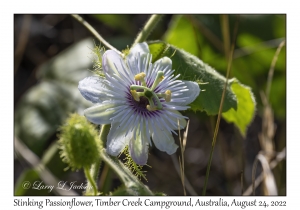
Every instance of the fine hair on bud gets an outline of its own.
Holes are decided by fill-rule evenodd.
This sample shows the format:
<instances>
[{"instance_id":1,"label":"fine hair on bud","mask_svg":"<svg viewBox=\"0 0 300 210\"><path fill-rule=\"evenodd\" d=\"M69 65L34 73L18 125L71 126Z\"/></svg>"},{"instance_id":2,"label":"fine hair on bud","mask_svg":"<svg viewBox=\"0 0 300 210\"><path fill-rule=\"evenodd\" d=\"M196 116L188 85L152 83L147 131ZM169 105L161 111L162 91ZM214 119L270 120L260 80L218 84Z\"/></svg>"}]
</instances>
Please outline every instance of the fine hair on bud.
<instances>
[{"instance_id":1,"label":"fine hair on bud","mask_svg":"<svg viewBox=\"0 0 300 210\"><path fill-rule=\"evenodd\" d=\"M63 161L67 163L72 170L75 170L87 167L89 167L100 158L99 155L99 151L102 146L100 142L96 128L92 124L87 121L85 117L77 114L71 114L69 118L66 121L64 125L60 127L59 141L60 155Z\"/></svg>"}]
</instances>

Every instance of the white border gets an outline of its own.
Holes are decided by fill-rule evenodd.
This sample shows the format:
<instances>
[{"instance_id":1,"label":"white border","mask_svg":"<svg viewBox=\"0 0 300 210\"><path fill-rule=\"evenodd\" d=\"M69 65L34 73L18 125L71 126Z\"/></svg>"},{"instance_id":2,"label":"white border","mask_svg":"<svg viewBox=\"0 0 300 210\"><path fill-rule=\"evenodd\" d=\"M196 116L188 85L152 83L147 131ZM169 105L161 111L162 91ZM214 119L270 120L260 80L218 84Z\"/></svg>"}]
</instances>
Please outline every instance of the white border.
<instances>
[{"instance_id":1,"label":"white border","mask_svg":"<svg viewBox=\"0 0 300 210\"><path fill-rule=\"evenodd\" d=\"M300 18L299 13L299 7L295 2L267 0L237 1L238 0L228 2L223 0L207 1L194 0L176 1L169 2L169 1L154 0L145 2L140 1L98 1L82 1L84 2L54 0L50 1L39 1L28 0L22 1L1 2L1 23L1 37L0 41L1 51L1 94L2 98L1 109L1 128L2 133L1 138L1 180L1 207L9 207L13 206L13 111L13 55L13 14L18 13L57 13L133 13L137 14L144 13L150 14L155 13L165 13L169 14L180 13L214 14L223 13L233 13L237 14L244 13L276 13L287 14L287 117L287 176L287 197L280 197L275 199L282 200L288 200L288 208L298 207L299 191L300 186L298 176L300 171L299 166L299 153L298 110L300 106L299 101L298 85L299 67L299 22ZM183 199L183 197L164 197L163 200L174 200ZM274 197L259 197L256 199L270 200L274 199ZM89 200L94 198L89 197L87 198L77 198ZM45 197L35 197L35 199L45 199ZM32 209L34 208L21 207L25 209ZM114 199L122 199L124 198L118 197ZM253 198L245 197L245 200ZM232 198L225 197L225 199L233 199Z\"/></svg>"}]
</instances>

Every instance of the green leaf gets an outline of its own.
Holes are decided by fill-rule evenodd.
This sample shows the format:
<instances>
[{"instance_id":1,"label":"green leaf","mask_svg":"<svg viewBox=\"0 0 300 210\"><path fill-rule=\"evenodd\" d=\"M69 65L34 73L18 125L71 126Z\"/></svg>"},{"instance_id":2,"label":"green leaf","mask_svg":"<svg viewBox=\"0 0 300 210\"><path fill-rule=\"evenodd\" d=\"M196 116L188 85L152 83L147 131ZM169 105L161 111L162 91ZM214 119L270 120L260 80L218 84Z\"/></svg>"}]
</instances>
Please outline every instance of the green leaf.
<instances>
[{"instance_id":1,"label":"green leaf","mask_svg":"<svg viewBox=\"0 0 300 210\"><path fill-rule=\"evenodd\" d=\"M246 134L247 128L248 126L252 121L254 117L255 113L256 102L251 90L251 88L241 84L240 82L235 79L234 79L231 85L231 87L232 91L236 94L237 98L238 106L237 110L231 109L228 111L224 113L222 113L223 118L228 122L232 122L236 125L243 136L247 135Z\"/></svg>"},{"instance_id":2,"label":"green leaf","mask_svg":"<svg viewBox=\"0 0 300 210\"><path fill-rule=\"evenodd\" d=\"M179 16L175 16L171 23L169 28L164 38L166 42L175 46L183 49L194 55L198 55L199 53L199 48L197 45L197 41L196 32L191 22L186 16L178 15Z\"/></svg>"},{"instance_id":3,"label":"green leaf","mask_svg":"<svg viewBox=\"0 0 300 210\"><path fill-rule=\"evenodd\" d=\"M207 64L203 63L200 59L183 50L161 41L155 41L149 43L149 49L152 54L153 62L165 56L171 58L172 62L172 68L175 70L174 75L180 74L179 79L184 80L196 81L199 85L201 90L206 90L201 92L194 102L190 105L192 110L197 111L205 111L209 115L214 115L218 113L221 98L223 90L226 80L226 78L220 74L215 70ZM223 112L225 112L232 108L236 110L237 108L237 100L235 95L230 87L231 83L230 81L227 87L223 107Z\"/></svg>"}]
</instances>

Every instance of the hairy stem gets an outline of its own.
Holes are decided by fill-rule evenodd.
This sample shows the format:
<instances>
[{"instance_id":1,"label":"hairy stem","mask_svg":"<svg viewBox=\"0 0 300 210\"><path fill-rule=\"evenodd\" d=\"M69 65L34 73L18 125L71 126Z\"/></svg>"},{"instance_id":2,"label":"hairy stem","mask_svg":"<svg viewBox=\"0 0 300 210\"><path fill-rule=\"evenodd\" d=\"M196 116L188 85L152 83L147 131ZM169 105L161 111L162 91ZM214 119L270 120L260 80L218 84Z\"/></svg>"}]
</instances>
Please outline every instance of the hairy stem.
<instances>
[{"instance_id":1,"label":"hairy stem","mask_svg":"<svg viewBox=\"0 0 300 210\"><path fill-rule=\"evenodd\" d=\"M96 185L96 191L97 189L97 182L99 174L99 172L101 164L101 159L100 157L91 167L89 173L93 182L88 181L87 191L88 193L90 189L95 187ZM101 128L100 132L99 139L101 143L102 146L106 140L108 134L110 129L110 125L102 125ZM87 174L86 171L85 174ZM95 186L93 185L94 183L95 185Z\"/></svg>"},{"instance_id":2,"label":"hairy stem","mask_svg":"<svg viewBox=\"0 0 300 210\"><path fill-rule=\"evenodd\" d=\"M74 18L90 31L104 46L110 49L115 51L119 54L121 55L123 54L114 47L107 42L93 27L80 16L75 14L72 14L74 15L70 15Z\"/></svg>"},{"instance_id":3,"label":"hairy stem","mask_svg":"<svg viewBox=\"0 0 300 210\"><path fill-rule=\"evenodd\" d=\"M86 195L91 195L93 191L93 195L95 196L99 193L98 192L97 186L95 181L92 177L91 172L88 167L85 167L84 170L85 175L87 179L88 183L86 191Z\"/></svg>"},{"instance_id":4,"label":"hairy stem","mask_svg":"<svg viewBox=\"0 0 300 210\"><path fill-rule=\"evenodd\" d=\"M145 25L144 27L138 35L134 42L135 43L133 44L140 43L146 40L159 21L162 17L164 15L158 14L154 15L152 15Z\"/></svg>"}]
</instances>

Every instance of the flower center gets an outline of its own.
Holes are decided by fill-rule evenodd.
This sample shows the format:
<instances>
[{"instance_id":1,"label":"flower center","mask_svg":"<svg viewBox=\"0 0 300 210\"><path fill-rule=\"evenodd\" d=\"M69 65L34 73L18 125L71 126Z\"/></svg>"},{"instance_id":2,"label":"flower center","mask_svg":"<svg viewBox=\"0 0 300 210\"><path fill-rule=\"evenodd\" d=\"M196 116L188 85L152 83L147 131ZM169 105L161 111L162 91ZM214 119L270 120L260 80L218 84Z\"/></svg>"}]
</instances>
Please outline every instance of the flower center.
<instances>
[{"instance_id":1,"label":"flower center","mask_svg":"<svg viewBox=\"0 0 300 210\"><path fill-rule=\"evenodd\" d=\"M140 81L142 85L132 85L130 86L130 90L131 94L135 101L139 102L139 106L143 106L147 108L147 110L151 111L160 110L163 108L161 102L160 103L160 98L164 98L166 102L170 102L171 100L171 92L172 91L168 90L164 93L155 93L154 90L160 82L164 79L164 75L162 71L158 71L155 79L151 87L152 88L148 88L145 81L146 74L143 72L138 74L133 78L137 81Z\"/></svg>"}]
</instances>

